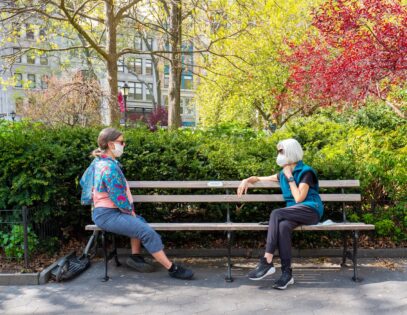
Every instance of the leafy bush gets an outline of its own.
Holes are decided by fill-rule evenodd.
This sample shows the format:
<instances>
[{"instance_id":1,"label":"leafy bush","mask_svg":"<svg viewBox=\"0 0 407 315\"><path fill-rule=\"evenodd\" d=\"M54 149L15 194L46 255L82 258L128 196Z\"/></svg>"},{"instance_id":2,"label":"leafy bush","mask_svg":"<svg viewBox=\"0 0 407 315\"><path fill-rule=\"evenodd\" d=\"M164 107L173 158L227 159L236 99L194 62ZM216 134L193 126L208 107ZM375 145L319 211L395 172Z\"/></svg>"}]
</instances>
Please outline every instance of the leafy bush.
<instances>
[{"instance_id":1,"label":"leafy bush","mask_svg":"<svg viewBox=\"0 0 407 315\"><path fill-rule=\"evenodd\" d=\"M270 135L235 125L226 125L204 130L187 129L171 132L160 130L152 132L145 128L133 128L125 131L126 144L125 153L121 159L126 177L131 180L238 180L253 175L270 175L280 170L275 162L277 141L290 137L298 139L305 149L304 160L318 171L320 179L360 179L363 199L362 206L356 205L350 209L349 217L376 224L381 236L390 236L398 243L406 241L407 168L407 123L400 121L384 129L371 127L370 123L356 119L349 119L324 112L311 117L299 118ZM96 146L96 139L100 128L62 127L51 129L39 124L1 122L0 127L0 182L0 208L11 208L25 205L29 206L36 222L50 221L62 228L71 227L72 233L83 234L83 226L90 221L90 210L79 203L80 195L79 179L91 161L90 153ZM197 220L213 221L224 220L225 205L174 205L136 205L137 211L151 221L186 220ZM246 204L239 212L234 211L232 220L238 221L264 221L276 205ZM327 210L326 218L330 218L339 207L330 205ZM374 114L365 119L373 120ZM365 114L357 112L354 116Z\"/></svg>"},{"instance_id":2,"label":"leafy bush","mask_svg":"<svg viewBox=\"0 0 407 315\"><path fill-rule=\"evenodd\" d=\"M389 235L390 233L394 231L395 225L393 221L389 219L385 219L377 222L375 224L376 231L378 235L383 236Z\"/></svg>"},{"instance_id":3,"label":"leafy bush","mask_svg":"<svg viewBox=\"0 0 407 315\"><path fill-rule=\"evenodd\" d=\"M11 229L10 233L0 231L0 248L2 248L7 258L11 258L22 259L24 256L24 229L23 225L13 225ZM35 233L28 227L28 235L27 239L28 245L28 252L31 253L35 250L38 243L38 239Z\"/></svg>"}]
</instances>

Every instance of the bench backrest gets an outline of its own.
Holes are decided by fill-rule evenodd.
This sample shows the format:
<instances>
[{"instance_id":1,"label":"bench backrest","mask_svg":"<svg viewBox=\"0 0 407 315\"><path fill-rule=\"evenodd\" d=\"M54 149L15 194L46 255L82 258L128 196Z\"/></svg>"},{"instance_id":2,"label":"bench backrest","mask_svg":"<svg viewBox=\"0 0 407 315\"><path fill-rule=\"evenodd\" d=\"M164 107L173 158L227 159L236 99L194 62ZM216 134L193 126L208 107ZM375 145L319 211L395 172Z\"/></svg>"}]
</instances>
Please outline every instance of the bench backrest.
<instances>
[{"instance_id":1,"label":"bench backrest","mask_svg":"<svg viewBox=\"0 0 407 315\"><path fill-rule=\"evenodd\" d=\"M266 181L258 182L249 186L250 189L256 189L256 193L245 195L238 199L236 191L242 181L129 181L130 189L135 189L139 192L145 190L154 190L153 194L141 194L133 195L133 198L136 203L232 203L265 202L285 202L280 190L278 193L257 194L257 191L262 189L267 190L280 188L279 182ZM322 190L329 189L340 190L340 193L320 193L321 198L324 203L329 202L342 202L342 218L343 222L347 222L346 218L345 203L361 201L361 193L346 193L345 189L359 188L360 184L359 180L320 180L319 185ZM193 190L195 189L199 190L212 189L211 194L158 194L156 190ZM227 222L230 222L230 209L227 205Z\"/></svg>"},{"instance_id":2,"label":"bench backrest","mask_svg":"<svg viewBox=\"0 0 407 315\"><path fill-rule=\"evenodd\" d=\"M129 181L130 188L139 190L152 189L189 190L194 189L207 189L218 190L222 194L156 194L142 194L132 195L136 203L191 203L195 202L200 203L232 203L255 202L283 202L284 199L281 193L275 194L247 194L238 199L236 191L241 181ZM357 188L361 186L359 180L319 180L320 188L334 189L341 189L341 193L320 193L322 201L327 202L361 202L361 195L356 193L345 193L345 188ZM250 186L250 189L279 189L279 182L264 181L258 182Z\"/></svg>"}]
</instances>

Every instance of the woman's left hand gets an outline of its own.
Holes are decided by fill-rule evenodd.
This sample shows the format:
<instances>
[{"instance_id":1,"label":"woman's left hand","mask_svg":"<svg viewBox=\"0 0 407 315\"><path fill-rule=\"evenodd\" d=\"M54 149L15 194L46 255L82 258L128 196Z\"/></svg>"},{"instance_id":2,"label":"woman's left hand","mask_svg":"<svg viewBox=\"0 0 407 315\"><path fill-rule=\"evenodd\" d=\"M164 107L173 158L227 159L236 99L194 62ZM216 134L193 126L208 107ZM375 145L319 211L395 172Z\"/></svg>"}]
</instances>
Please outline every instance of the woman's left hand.
<instances>
[{"instance_id":1,"label":"woman's left hand","mask_svg":"<svg viewBox=\"0 0 407 315\"><path fill-rule=\"evenodd\" d=\"M292 177L292 172L290 166L291 165L285 165L283 168L283 172L286 177L288 178Z\"/></svg>"}]
</instances>

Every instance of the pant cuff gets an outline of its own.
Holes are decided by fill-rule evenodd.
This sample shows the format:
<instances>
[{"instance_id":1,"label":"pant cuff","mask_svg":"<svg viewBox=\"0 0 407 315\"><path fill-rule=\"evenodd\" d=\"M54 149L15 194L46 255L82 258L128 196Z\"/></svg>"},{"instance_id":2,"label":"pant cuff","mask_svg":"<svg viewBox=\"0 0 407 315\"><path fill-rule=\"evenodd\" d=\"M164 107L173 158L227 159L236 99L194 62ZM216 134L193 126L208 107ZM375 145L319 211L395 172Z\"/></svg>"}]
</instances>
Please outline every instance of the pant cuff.
<instances>
[{"instance_id":1,"label":"pant cuff","mask_svg":"<svg viewBox=\"0 0 407 315\"><path fill-rule=\"evenodd\" d=\"M274 246L271 244L266 244L266 252L272 254L274 254L275 250L275 246Z\"/></svg>"}]
</instances>

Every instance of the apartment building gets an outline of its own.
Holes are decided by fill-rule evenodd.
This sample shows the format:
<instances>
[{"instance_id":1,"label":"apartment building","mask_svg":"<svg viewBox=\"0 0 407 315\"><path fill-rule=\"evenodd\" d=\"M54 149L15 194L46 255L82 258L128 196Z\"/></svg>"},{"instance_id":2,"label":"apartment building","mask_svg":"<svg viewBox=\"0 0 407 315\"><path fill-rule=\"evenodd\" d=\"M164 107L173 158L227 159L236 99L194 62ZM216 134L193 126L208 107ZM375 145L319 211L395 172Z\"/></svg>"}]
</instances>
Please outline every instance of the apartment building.
<instances>
[{"instance_id":1,"label":"apartment building","mask_svg":"<svg viewBox=\"0 0 407 315\"><path fill-rule=\"evenodd\" d=\"M158 74L160 81L156 76L155 66L153 61L151 55L147 53L149 45L154 51L160 48L157 39L152 37L145 40L139 37L135 36L134 41L135 48L146 52L146 54L131 55L127 55L118 62L118 77L119 89L122 89L126 83L129 88L129 94L127 100L127 106L129 113L147 114L152 111L155 103L162 106L168 106L169 65L161 62L158 65L159 69L163 68ZM195 106L193 102L195 83L193 73L193 59L192 55L183 55L184 68L181 79L181 116L183 126L195 126L197 120L197 116ZM160 85L161 93L161 99L158 99L157 86L159 80L161 83Z\"/></svg>"},{"instance_id":2,"label":"apartment building","mask_svg":"<svg viewBox=\"0 0 407 315\"><path fill-rule=\"evenodd\" d=\"M70 52L38 55L34 53L23 54L16 59L12 67L2 72L2 80L11 84L3 84L0 88L0 117L10 118L12 112L17 112L17 119L19 119L18 112L18 104L24 101L27 90L38 90L47 88L46 80L47 76L56 75L61 75L68 65L69 70L78 71L86 69L86 63L77 51ZM152 37L147 39L148 45L138 36L134 36L134 47L147 53L127 56L118 62L118 84L120 90L126 83L129 87L129 93L127 100L128 118L133 113L148 115L153 109L155 104L168 105L169 66L160 64L158 74L161 84L161 100L157 99L157 87L158 81L152 58L147 52L148 46L157 49L159 44L157 39ZM50 36L45 28L41 28L41 23L32 22L20 26L17 31L18 41L7 41L0 49L0 55L8 55L20 52L20 45L26 47L35 47L37 40L46 36L54 41L61 47L66 46L64 39ZM193 73L193 55L183 55L185 65L182 77L181 102L181 118L184 126L194 126L197 120L197 116L193 100L195 83ZM95 67L97 75L101 82L107 82L103 63L99 62ZM4 70L7 66L0 57L0 69ZM69 65L66 64L65 60L69 60ZM0 31L0 42L2 36Z\"/></svg>"}]
</instances>

